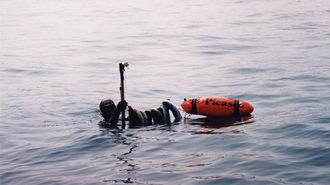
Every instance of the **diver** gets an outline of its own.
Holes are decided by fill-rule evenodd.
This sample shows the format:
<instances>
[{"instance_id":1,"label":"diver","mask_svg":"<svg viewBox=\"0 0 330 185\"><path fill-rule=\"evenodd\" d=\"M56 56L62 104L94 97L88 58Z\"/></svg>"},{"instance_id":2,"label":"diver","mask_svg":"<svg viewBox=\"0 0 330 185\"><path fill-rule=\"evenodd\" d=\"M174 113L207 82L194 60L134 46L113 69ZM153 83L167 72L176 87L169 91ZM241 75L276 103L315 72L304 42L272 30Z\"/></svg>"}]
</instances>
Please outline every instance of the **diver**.
<instances>
[{"instance_id":1,"label":"diver","mask_svg":"<svg viewBox=\"0 0 330 185\"><path fill-rule=\"evenodd\" d=\"M167 124L167 125L171 123L170 112L171 111L174 117L174 122L179 122L182 118L182 117L178 109L168 100L163 101L160 107L156 109L152 109L143 111L136 109L129 105L127 103L125 100L120 101L116 106L114 102L110 99L106 99L101 101L99 107L104 120L100 122L100 127L111 128L118 128L117 124L120 115L122 111L125 111L128 106L128 111L129 115L128 118L129 124L129 128L133 128L145 126L163 124Z\"/></svg>"}]
</instances>

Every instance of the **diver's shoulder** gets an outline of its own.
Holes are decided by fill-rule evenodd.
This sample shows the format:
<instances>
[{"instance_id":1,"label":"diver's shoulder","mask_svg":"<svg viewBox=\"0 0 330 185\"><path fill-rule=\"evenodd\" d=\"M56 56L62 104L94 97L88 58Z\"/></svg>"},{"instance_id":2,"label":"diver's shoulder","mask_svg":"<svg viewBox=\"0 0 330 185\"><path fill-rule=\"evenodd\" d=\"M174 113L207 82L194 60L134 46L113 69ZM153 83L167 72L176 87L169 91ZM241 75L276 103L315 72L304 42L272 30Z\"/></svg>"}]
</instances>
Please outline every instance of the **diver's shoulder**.
<instances>
[{"instance_id":1,"label":"diver's shoulder","mask_svg":"<svg viewBox=\"0 0 330 185\"><path fill-rule=\"evenodd\" d=\"M107 121L103 120L99 122L99 126L103 128L115 129L119 129L117 128L119 127L115 126L109 122Z\"/></svg>"}]
</instances>

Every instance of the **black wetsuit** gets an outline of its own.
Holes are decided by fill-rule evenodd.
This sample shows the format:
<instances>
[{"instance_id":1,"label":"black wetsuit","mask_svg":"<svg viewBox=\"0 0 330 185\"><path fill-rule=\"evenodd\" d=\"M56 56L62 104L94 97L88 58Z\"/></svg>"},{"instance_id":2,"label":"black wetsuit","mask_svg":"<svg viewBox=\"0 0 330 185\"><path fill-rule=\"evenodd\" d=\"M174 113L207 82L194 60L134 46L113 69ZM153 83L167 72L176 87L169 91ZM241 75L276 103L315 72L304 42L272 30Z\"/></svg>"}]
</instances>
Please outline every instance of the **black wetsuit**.
<instances>
[{"instance_id":1,"label":"black wetsuit","mask_svg":"<svg viewBox=\"0 0 330 185\"><path fill-rule=\"evenodd\" d=\"M147 111L142 111L132 108L134 107L129 106L129 127L131 128L135 127L146 126L155 124L169 124L171 123L170 114L169 112L171 111L174 117L174 122L179 122L182 118L182 117L179 111L171 102L166 100L162 102L162 104L159 108L155 109L145 110Z\"/></svg>"},{"instance_id":2,"label":"black wetsuit","mask_svg":"<svg viewBox=\"0 0 330 185\"><path fill-rule=\"evenodd\" d=\"M179 111L171 102L166 100L161 103L163 104L159 107L160 108L143 111L136 109L131 106L128 106L129 118L128 116L129 124L129 128L132 128L144 126L162 124L169 124L171 123L170 114L169 112L171 111L174 117L174 122L179 122L182 118L182 117ZM117 128L117 123L121 112L126 109L127 104L126 102L126 106L117 106L117 107L113 113L111 118L110 120L101 122L100 125L104 127L111 128Z\"/></svg>"}]
</instances>

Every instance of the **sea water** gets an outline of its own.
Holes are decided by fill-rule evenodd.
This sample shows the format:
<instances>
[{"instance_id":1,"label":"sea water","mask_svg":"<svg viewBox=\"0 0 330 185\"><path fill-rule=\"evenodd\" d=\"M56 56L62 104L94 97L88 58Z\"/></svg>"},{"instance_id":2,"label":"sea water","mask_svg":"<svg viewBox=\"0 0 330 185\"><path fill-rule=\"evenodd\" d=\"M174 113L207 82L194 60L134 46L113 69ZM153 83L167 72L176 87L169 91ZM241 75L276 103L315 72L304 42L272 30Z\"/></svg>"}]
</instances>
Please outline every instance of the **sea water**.
<instances>
[{"instance_id":1,"label":"sea water","mask_svg":"<svg viewBox=\"0 0 330 185\"><path fill-rule=\"evenodd\" d=\"M326 0L279 0L275 1L257 0L166 0L96 0L0 0L0 7L0 173L0 184L201 184L328 184L330 180L330 89L330 2ZM125 96L129 104L140 109L156 108L165 99L170 99L178 107L184 98L203 96L227 96L248 101L254 106L253 123L226 127L219 125L215 127L183 121L171 126L151 126L137 129L111 130L100 128L97 123L102 120L97 106L103 98L111 98L117 102L120 100L118 63L126 59L130 65L125 72Z\"/></svg>"}]
</instances>

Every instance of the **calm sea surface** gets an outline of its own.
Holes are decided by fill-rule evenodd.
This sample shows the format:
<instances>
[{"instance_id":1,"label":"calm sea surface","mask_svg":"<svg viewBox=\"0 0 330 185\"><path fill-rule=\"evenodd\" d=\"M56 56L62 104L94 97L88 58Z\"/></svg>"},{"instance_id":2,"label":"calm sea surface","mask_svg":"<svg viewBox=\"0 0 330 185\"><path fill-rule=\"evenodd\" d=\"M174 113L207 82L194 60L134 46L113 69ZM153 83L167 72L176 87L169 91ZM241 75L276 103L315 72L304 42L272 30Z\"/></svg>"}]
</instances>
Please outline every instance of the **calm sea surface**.
<instances>
[{"instance_id":1,"label":"calm sea surface","mask_svg":"<svg viewBox=\"0 0 330 185\"><path fill-rule=\"evenodd\" d=\"M211 184L329 184L330 178L330 0L279 0L275 1L261 0L119 0L0 0L0 184ZM162 100L169 98L178 106L185 97L206 96L210 95L227 96L246 100L254 104L253 123L226 127L211 127L204 124L194 124L190 121L171 126L153 126L137 129L127 129L119 131L102 129L97 124L102 120L97 106L102 98L112 97L116 102L120 99L118 63L123 60L128 60L131 66L126 72L126 98L129 104L141 109L148 109L158 106Z\"/></svg>"}]
</instances>

